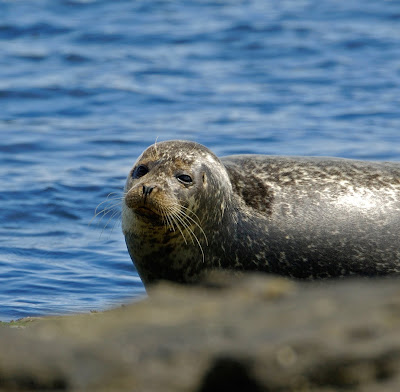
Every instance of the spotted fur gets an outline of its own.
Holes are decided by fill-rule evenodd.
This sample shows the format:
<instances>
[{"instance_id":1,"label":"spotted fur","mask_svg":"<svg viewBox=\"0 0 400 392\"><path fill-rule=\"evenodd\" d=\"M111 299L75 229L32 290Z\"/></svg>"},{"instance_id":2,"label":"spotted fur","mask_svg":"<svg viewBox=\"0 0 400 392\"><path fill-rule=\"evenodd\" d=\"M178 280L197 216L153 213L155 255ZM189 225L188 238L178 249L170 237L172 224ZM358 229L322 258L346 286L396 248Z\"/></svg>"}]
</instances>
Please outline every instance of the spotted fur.
<instances>
[{"instance_id":1,"label":"spotted fur","mask_svg":"<svg viewBox=\"0 0 400 392\"><path fill-rule=\"evenodd\" d=\"M182 282L196 282L206 270L216 269L256 270L298 278L313 279L354 275L373 276L400 273L400 267L400 163L370 162L332 158L289 157L254 155L242 155L219 158L205 147L196 143L183 141L169 141L150 146L137 160L127 180L123 205L122 226L129 252L145 284L164 279ZM139 179L132 179L132 172L139 164L148 166L150 172ZM191 185L184 185L177 180L178 173L190 175L193 180ZM165 212L174 210L185 222L166 216ZM153 187L152 193L146 195L146 207L143 187Z\"/></svg>"}]
</instances>

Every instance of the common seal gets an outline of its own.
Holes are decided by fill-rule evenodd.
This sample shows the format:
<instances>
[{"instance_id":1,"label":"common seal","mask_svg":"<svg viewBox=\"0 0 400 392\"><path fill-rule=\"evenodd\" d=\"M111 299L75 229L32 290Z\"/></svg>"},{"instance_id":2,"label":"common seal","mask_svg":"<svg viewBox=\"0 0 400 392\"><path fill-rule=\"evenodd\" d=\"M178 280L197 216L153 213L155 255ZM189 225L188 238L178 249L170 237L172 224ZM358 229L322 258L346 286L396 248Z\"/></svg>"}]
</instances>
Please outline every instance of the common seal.
<instances>
[{"instance_id":1,"label":"common seal","mask_svg":"<svg viewBox=\"0 0 400 392\"><path fill-rule=\"evenodd\" d=\"M372 276L400 273L400 163L370 162L336 158L247 155L226 156L220 159L203 145L187 141L166 141L151 146L145 150L134 165L126 182L122 214L122 227L129 253L145 285L163 279L181 282L195 282L206 271L214 269L255 270L298 278L313 279L353 275Z\"/></svg>"}]
</instances>

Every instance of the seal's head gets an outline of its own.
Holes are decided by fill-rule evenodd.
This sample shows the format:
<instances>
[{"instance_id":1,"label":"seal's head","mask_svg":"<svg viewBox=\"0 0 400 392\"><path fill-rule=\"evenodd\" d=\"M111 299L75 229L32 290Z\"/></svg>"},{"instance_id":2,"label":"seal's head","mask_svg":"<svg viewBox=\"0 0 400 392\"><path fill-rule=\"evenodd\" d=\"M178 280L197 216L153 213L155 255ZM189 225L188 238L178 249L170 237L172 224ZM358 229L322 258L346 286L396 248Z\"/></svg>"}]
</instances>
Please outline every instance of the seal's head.
<instances>
[{"instance_id":1,"label":"seal's head","mask_svg":"<svg viewBox=\"0 0 400 392\"><path fill-rule=\"evenodd\" d=\"M207 227L211 224L215 230L215 222L221 221L232 190L231 184L225 168L218 158L207 148L197 143L186 141L168 141L155 144L146 149L138 159L130 172L126 182L122 219L122 227L131 256L139 272L144 269L140 266L151 258L162 258L169 263L197 259L204 263L206 257L205 250L208 244L207 237ZM141 277L146 282L146 278L142 272Z\"/></svg>"}]
</instances>

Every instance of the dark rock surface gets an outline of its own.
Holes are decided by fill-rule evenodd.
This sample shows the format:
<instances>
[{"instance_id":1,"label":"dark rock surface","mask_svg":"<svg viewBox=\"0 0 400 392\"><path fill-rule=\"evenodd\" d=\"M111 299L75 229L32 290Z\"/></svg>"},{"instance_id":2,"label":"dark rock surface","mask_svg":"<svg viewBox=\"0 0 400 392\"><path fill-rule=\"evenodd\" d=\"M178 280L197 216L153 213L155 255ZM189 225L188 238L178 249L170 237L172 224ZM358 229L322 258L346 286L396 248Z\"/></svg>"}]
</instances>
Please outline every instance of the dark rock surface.
<instances>
[{"instance_id":1,"label":"dark rock surface","mask_svg":"<svg viewBox=\"0 0 400 392\"><path fill-rule=\"evenodd\" d=\"M166 283L160 284L151 290L149 298L109 312L37 320L22 328L0 327L0 391L48 390L53 391L183 391L187 392L234 391L258 392L263 391L376 391L383 392L400 390L400 281L396 279L363 280L357 279L334 282L302 283L261 275L248 275L241 277L218 274L201 286L182 286Z\"/></svg>"}]
</instances>

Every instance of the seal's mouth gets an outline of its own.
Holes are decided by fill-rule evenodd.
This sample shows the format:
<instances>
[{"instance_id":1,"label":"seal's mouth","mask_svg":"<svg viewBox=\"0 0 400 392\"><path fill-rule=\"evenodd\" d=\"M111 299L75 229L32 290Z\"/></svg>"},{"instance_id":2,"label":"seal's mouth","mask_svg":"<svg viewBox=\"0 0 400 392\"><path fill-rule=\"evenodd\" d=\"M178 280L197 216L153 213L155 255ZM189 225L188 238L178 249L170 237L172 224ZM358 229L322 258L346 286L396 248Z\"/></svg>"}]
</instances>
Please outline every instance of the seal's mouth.
<instances>
[{"instance_id":1,"label":"seal's mouth","mask_svg":"<svg viewBox=\"0 0 400 392\"><path fill-rule=\"evenodd\" d=\"M160 220L161 218L160 214L159 214L153 210L145 206L141 206L134 209L133 208L134 213L140 216L153 220Z\"/></svg>"}]
</instances>

